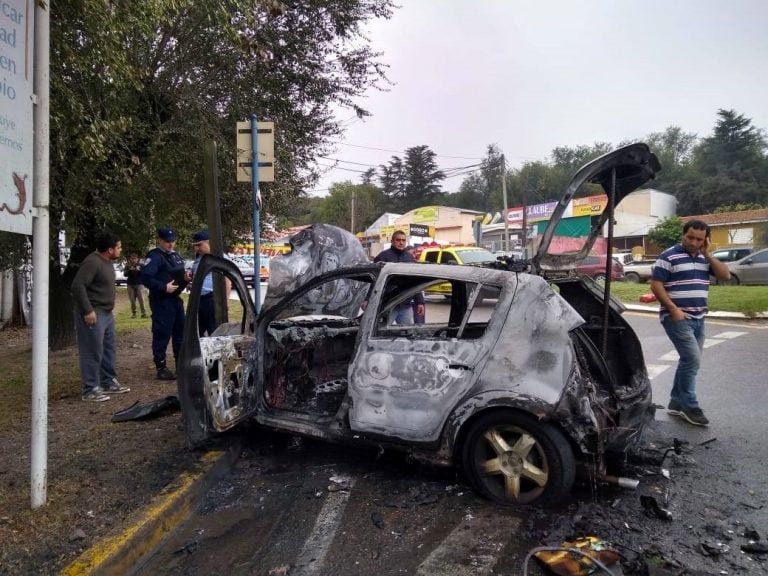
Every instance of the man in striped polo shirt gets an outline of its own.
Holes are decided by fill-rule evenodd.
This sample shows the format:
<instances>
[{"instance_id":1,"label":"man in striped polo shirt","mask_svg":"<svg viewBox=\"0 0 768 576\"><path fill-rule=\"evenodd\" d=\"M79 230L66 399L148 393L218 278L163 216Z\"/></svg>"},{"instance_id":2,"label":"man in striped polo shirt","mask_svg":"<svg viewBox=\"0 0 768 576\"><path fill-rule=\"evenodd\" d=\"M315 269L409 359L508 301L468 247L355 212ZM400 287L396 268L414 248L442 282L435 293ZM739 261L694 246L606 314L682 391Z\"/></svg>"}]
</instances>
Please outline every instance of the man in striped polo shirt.
<instances>
[{"instance_id":1,"label":"man in striped polo shirt","mask_svg":"<svg viewBox=\"0 0 768 576\"><path fill-rule=\"evenodd\" d=\"M680 357L671 392L668 413L680 417L693 425L706 426L709 422L698 403L695 386L705 338L704 319L707 312L709 277L713 275L720 280L729 280L730 273L726 265L710 255L710 230L708 225L700 220L690 220L684 223L681 242L663 252L654 264L650 288L660 303L660 316L662 325Z\"/></svg>"}]
</instances>

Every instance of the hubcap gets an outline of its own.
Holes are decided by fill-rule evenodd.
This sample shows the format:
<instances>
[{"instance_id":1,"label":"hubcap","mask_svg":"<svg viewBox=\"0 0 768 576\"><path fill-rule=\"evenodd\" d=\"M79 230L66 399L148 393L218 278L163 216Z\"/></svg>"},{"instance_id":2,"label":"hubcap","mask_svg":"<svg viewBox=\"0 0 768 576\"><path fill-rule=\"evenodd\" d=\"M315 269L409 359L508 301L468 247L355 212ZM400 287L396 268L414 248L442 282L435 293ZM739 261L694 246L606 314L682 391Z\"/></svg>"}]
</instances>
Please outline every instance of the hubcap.
<instances>
[{"instance_id":1,"label":"hubcap","mask_svg":"<svg viewBox=\"0 0 768 576\"><path fill-rule=\"evenodd\" d=\"M485 476L487 485L492 492L507 500L523 503L533 500L542 493L548 482L548 465L543 450L534 437L526 431L514 426L492 427L484 433L479 455L481 470Z\"/></svg>"}]
</instances>

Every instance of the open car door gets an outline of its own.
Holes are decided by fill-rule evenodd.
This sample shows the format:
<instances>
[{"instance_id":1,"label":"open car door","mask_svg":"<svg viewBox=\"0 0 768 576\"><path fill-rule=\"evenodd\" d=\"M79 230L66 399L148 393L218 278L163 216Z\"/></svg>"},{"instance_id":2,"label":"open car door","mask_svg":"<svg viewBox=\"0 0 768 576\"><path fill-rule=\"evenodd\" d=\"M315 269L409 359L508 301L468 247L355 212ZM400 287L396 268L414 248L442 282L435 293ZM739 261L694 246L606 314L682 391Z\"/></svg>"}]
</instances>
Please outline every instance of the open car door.
<instances>
[{"instance_id":1,"label":"open car door","mask_svg":"<svg viewBox=\"0 0 768 576\"><path fill-rule=\"evenodd\" d=\"M193 446L201 444L214 432L225 431L253 413L256 406L256 391L258 375L254 373L255 338L254 331L256 316L252 298L238 267L231 261L211 255L204 255L198 266L192 284L187 311L183 341L177 368L178 392L186 435ZM226 291L230 297L219 301L228 303L228 310L218 310L216 328L212 335L199 336L198 320L200 308L205 305L201 293L204 281L210 273L215 292Z\"/></svg>"}]
</instances>

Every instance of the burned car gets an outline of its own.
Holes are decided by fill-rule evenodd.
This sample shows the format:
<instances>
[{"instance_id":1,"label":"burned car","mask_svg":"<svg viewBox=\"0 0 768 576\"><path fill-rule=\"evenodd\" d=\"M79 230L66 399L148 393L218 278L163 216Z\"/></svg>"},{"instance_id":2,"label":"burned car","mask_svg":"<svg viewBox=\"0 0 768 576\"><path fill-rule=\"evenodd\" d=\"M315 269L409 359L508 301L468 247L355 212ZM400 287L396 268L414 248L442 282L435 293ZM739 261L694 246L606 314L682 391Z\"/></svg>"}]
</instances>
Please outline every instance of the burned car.
<instances>
[{"instance_id":1,"label":"burned car","mask_svg":"<svg viewBox=\"0 0 768 576\"><path fill-rule=\"evenodd\" d=\"M411 263L369 264L353 235L329 226L316 225L295 238L292 254L274 259L267 300L258 315L246 286L234 263L205 255L193 286L178 373L179 394L187 436L194 446L248 418L265 427L326 440L399 449L435 463L459 466L479 493L502 504L543 504L560 500L573 486L578 464L586 462L593 478L606 477L612 454L622 455L637 441L654 414L650 385L639 339L622 316L623 306L604 291L607 287L575 274L547 281L540 271L577 264L579 253L588 254L590 239L574 253L548 254L552 233L546 232L529 274L504 268ZM598 184L610 191L615 202L654 176L659 164L644 144L635 144L601 157L578 171L549 226L555 226L570 198L583 186ZM200 284L208 272L228 276L242 303L240 316L222 323L212 336L199 338L196 323ZM399 326L393 322L396 307L421 292L445 283L451 285L450 297L430 308L425 324ZM594 240L603 224L597 222L590 237Z\"/></svg>"}]
</instances>

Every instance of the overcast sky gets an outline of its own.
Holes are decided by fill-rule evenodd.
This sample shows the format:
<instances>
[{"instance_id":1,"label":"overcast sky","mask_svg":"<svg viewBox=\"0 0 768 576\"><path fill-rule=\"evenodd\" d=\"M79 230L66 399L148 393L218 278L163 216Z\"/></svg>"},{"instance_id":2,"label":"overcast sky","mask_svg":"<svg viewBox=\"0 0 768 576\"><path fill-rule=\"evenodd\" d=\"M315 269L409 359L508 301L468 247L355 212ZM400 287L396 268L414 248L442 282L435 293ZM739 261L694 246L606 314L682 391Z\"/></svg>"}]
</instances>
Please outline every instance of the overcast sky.
<instances>
[{"instance_id":1,"label":"overcast sky","mask_svg":"<svg viewBox=\"0 0 768 576\"><path fill-rule=\"evenodd\" d=\"M380 165L409 147L425 144L437 153L441 169L472 164L484 155L487 144L498 143L513 168L528 160L545 160L554 147L638 139L674 124L705 137L712 132L718 108L737 109L761 129L768 126L768 1L760 0L401 0L392 20L375 22L368 26L374 49L381 51L393 84L388 92L370 91L362 103L373 115L363 121L341 114L347 132L331 157L360 164L338 163L349 170L333 169L316 186L318 196L334 181L359 180L361 164ZM454 192L462 177L444 180L443 190Z\"/></svg>"}]
</instances>

